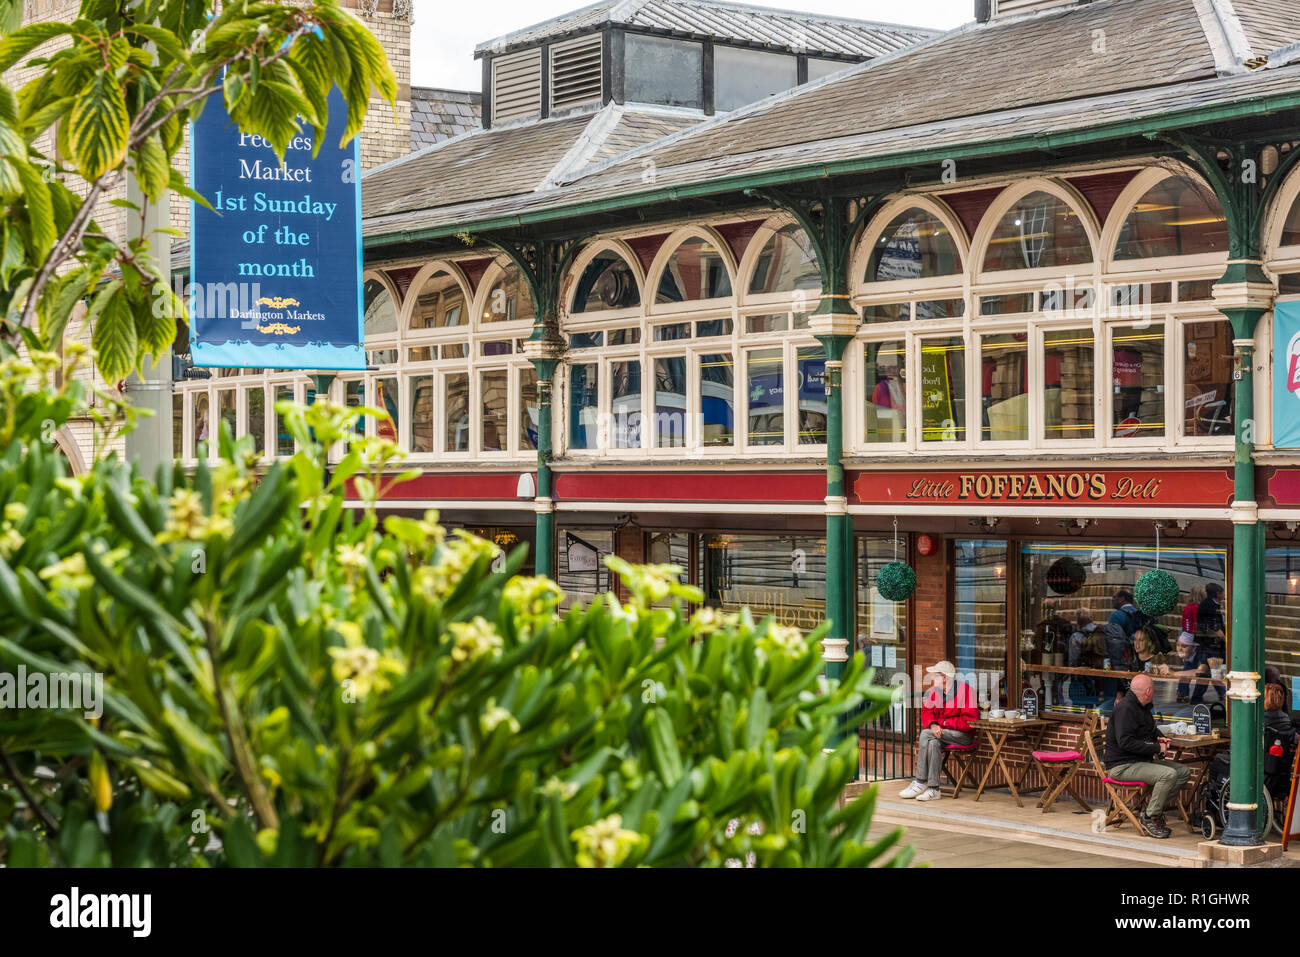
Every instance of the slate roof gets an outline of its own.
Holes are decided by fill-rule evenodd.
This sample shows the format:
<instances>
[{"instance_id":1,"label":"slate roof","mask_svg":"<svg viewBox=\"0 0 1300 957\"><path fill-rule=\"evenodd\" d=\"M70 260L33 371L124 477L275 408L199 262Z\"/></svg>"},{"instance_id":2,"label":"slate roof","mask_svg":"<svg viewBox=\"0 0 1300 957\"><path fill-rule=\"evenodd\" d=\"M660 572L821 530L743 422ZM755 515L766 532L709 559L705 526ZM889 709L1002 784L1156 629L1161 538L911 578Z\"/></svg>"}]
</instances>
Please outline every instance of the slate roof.
<instances>
[{"instance_id":1,"label":"slate roof","mask_svg":"<svg viewBox=\"0 0 1300 957\"><path fill-rule=\"evenodd\" d=\"M550 186L559 178L670 135L702 120L698 112L650 108L626 108L612 104L598 110L587 110L561 117L469 131L363 173L362 210L365 218L527 193Z\"/></svg>"},{"instance_id":2,"label":"slate roof","mask_svg":"<svg viewBox=\"0 0 1300 957\"><path fill-rule=\"evenodd\" d=\"M414 151L467 132L481 126L481 104L482 96L480 92L439 89L412 86L411 91L411 149Z\"/></svg>"},{"instance_id":3,"label":"slate roof","mask_svg":"<svg viewBox=\"0 0 1300 957\"><path fill-rule=\"evenodd\" d=\"M551 168L543 189L487 190L470 187L434 203L403 196L413 184L393 181L377 171L365 180L367 243L390 233L519 222L523 218L574 212L591 203L635 207L643 196L669 189L720 192L743 176L829 175L840 169L888 168L923 155L937 162L945 152L981 143L986 152L1033 149L1058 136L1090 129L1140 124L1135 132L1178 127L1177 113L1212 105L1231 115L1246 99L1300 97L1300 62L1278 56L1268 69L1250 70L1245 64L1300 39L1300 23L1279 11L1297 0L1099 0L1082 6L968 26L631 149L620 137L634 127L622 124L582 161ZM526 162L529 145L499 146L501 163ZM457 168L439 161L423 166L425 177L444 177ZM537 136L520 128L503 136ZM646 182L645 169L654 168L653 182Z\"/></svg>"},{"instance_id":4,"label":"slate roof","mask_svg":"<svg viewBox=\"0 0 1300 957\"><path fill-rule=\"evenodd\" d=\"M480 44L476 49L476 57L488 52L504 53L546 41L587 32L609 23L635 30L683 37L712 38L738 44L787 49L798 47L805 52L864 58L882 55L935 34L939 31L713 0L604 0L588 7Z\"/></svg>"}]
</instances>

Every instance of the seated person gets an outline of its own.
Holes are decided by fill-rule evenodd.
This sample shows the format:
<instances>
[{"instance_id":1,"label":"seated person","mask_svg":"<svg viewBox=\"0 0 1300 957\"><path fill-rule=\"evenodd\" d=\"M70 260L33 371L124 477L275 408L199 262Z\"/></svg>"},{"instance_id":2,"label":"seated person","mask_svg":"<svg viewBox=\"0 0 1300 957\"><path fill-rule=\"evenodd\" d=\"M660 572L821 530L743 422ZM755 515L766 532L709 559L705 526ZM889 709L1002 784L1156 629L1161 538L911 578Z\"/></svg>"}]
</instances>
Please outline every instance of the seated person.
<instances>
[{"instance_id":1,"label":"seated person","mask_svg":"<svg viewBox=\"0 0 1300 957\"><path fill-rule=\"evenodd\" d=\"M1297 731L1289 712L1286 708L1286 697L1281 687L1276 684L1266 684L1264 691L1264 728L1266 736L1282 740L1283 745L1288 748L1295 742Z\"/></svg>"},{"instance_id":2,"label":"seated person","mask_svg":"<svg viewBox=\"0 0 1300 957\"><path fill-rule=\"evenodd\" d=\"M1191 777L1188 766L1174 762L1153 760L1156 756L1169 754L1169 740L1158 733L1151 705L1154 694L1154 683L1148 675L1140 674L1132 679L1129 692L1117 705L1107 725L1104 761L1107 775L1115 780L1141 782L1152 785L1147 805L1139 819L1142 828L1147 835L1156 838L1168 838L1171 832L1164 820L1164 809Z\"/></svg>"},{"instance_id":3,"label":"seated person","mask_svg":"<svg viewBox=\"0 0 1300 957\"><path fill-rule=\"evenodd\" d=\"M1176 647L1179 659L1173 670L1183 679L1200 676L1206 676L1210 673L1207 656L1201 648L1193 635L1183 631L1179 636ZM1205 694L1206 684L1197 682L1194 686L1188 681L1184 680L1178 684L1176 702L1181 703L1189 701L1189 688L1191 689L1190 702L1194 705L1200 703Z\"/></svg>"},{"instance_id":4,"label":"seated person","mask_svg":"<svg viewBox=\"0 0 1300 957\"><path fill-rule=\"evenodd\" d=\"M937 682L925 696L921 713L921 732L919 737L915 779L899 796L905 799L931 801L939 798L944 744L970 745L974 739L970 722L978 719L977 695L968 683L957 681L955 666L946 659L926 669L927 674L937 675Z\"/></svg>"}]
</instances>

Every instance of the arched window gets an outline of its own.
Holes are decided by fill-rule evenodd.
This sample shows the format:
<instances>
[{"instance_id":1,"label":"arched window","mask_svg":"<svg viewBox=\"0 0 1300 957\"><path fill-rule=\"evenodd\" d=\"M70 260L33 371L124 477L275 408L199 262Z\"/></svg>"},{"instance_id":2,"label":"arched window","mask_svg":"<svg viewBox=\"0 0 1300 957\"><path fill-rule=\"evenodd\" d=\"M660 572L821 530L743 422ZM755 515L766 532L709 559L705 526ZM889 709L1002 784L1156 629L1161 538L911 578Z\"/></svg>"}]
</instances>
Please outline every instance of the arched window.
<instances>
[{"instance_id":1,"label":"arched window","mask_svg":"<svg viewBox=\"0 0 1300 957\"><path fill-rule=\"evenodd\" d=\"M1003 216L990 238L983 266L985 272L1061 267L1092 263L1093 255L1086 229L1077 212L1061 198L1044 191L1034 191L1019 200Z\"/></svg>"},{"instance_id":2,"label":"arched window","mask_svg":"<svg viewBox=\"0 0 1300 957\"><path fill-rule=\"evenodd\" d=\"M411 330L455 328L468 325L470 317L464 289L453 275L440 269L425 279L415 296L409 324Z\"/></svg>"},{"instance_id":3,"label":"arched window","mask_svg":"<svg viewBox=\"0 0 1300 957\"><path fill-rule=\"evenodd\" d=\"M485 301L481 317L482 322L502 322L528 320L534 319L534 313L531 292L517 266L512 264L505 267L503 274L494 284Z\"/></svg>"},{"instance_id":4,"label":"arched window","mask_svg":"<svg viewBox=\"0 0 1300 957\"><path fill-rule=\"evenodd\" d=\"M865 282L870 283L933 278L958 274L961 270L961 258L956 244L947 226L934 214L923 209L915 208L902 212L891 221L873 245L865 276Z\"/></svg>"},{"instance_id":5,"label":"arched window","mask_svg":"<svg viewBox=\"0 0 1300 957\"><path fill-rule=\"evenodd\" d=\"M1121 229L1114 252L1116 261L1225 252L1229 249L1226 219L1217 198L1209 187L1186 176L1169 176L1152 188L1132 207Z\"/></svg>"},{"instance_id":6,"label":"arched window","mask_svg":"<svg viewBox=\"0 0 1300 957\"><path fill-rule=\"evenodd\" d=\"M577 281L570 313L580 314L640 307L641 297L636 277L630 265L622 257L612 250L602 250L595 255L583 270Z\"/></svg>"},{"instance_id":7,"label":"arched window","mask_svg":"<svg viewBox=\"0 0 1300 957\"><path fill-rule=\"evenodd\" d=\"M821 296L821 277L816 253L806 233L798 225L790 224L781 228L768 239L759 255L750 278L748 289L750 295L763 294L790 293L802 290L810 300Z\"/></svg>"},{"instance_id":8,"label":"arched window","mask_svg":"<svg viewBox=\"0 0 1300 957\"><path fill-rule=\"evenodd\" d=\"M712 241L699 237L692 237L685 240L676 248L660 276L655 300L657 304L669 304L729 297L733 294L730 276L724 255Z\"/></svg>"},{"instance_id":9,"label":"arched window","mask_svg":"<svg viewBox=\"0 0 1300 957\"><path fill-rule=\"evenodd\" d=\"M1292 207L1283 227L1283 231L1280 245L1285 246L1291 246L1300 245L1300 196Z\"/></svg>"},{"instance_id":10,"label":"arched window","mask_svg":"<svg viewBox=\"0 0 1300 957\"><path fill-rule=\"evenodd\" d=\"M379 279L370 278L365 281L363 292L364 331L367 337L395 334L397 326L397 310L387 287Z\"/></svg>"}]
</instances>

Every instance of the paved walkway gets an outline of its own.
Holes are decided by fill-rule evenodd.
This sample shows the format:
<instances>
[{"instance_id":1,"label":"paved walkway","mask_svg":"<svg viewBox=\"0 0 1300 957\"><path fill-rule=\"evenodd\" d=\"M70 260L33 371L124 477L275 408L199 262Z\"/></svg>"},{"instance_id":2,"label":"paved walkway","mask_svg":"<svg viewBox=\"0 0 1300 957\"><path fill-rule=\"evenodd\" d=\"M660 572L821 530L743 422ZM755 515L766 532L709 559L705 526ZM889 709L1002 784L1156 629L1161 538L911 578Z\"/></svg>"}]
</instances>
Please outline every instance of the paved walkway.
<instances>
[{"instance_id":1,"label":"paved walkway","mask_svg":"<svg viewBox=\"0 0 1300 957\"><path fill-rule=\"evenodd\" d=\"M1138 868L1167 866L1119 859L1104 855L1083 853L992 836L981 836L957 833L951 831L907 825L901 843L915 847L914 864L925 863L934 868ZM881 822L873 825L870 833L873 838L881 836L898 825Z\"/></svg>"}]
</instances>

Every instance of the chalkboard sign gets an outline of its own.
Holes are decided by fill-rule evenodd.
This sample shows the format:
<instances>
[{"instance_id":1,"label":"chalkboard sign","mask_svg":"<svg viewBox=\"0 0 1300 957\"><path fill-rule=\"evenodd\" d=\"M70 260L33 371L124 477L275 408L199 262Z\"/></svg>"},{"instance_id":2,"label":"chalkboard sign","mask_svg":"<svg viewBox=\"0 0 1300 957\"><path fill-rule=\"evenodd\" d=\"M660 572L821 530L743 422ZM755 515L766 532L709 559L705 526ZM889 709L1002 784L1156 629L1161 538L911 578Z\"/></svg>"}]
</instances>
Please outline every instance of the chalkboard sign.
<instances>
[{"instance_id":1,"label":"chalkboard sign","mask_svg":"<svg viewBox=\"0 0 1300 957\"><path fill-rule=\"evenodd\" d=\"M1211 718L1210 709L1205 704L1198 704L1193 709L1193 718L1196 735L1207 735L1211 733Z\"/></svg>"},{"instance_id":2,"label":"chalkboard sign","mask_svg":"<svg viewBox=\"0 0 1300 957\"><path fill-rule=\"evenodd\" d=\"M1021 711L1024 717L1028 719L1034 719L1039 716L1038 705L1039 704L1038 697L1035 690L1026 688L1022 694Z\"/></svg>"}]
</instances>

